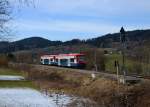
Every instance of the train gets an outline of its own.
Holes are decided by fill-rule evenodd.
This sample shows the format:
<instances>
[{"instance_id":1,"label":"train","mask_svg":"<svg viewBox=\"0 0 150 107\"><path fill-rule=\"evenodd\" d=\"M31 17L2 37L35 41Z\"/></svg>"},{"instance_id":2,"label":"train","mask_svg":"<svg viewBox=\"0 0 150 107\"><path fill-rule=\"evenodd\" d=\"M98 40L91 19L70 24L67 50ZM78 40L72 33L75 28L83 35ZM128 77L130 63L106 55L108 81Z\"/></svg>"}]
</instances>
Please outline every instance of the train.
<instances>
[{"instance_id":1,"label":"train","mask_svg":"<svg viewBox=\"0 0 150 107\"><path fill-rule=\"evenodd\" d=\"M73 53L69 54L65 54L51 55L42 55L40 59L42 60L40 61L42 65L51 65L63 67L79 68L85 68L86 64L85 59L85 54L77 53Z\"/></svg>"}]
</instances>

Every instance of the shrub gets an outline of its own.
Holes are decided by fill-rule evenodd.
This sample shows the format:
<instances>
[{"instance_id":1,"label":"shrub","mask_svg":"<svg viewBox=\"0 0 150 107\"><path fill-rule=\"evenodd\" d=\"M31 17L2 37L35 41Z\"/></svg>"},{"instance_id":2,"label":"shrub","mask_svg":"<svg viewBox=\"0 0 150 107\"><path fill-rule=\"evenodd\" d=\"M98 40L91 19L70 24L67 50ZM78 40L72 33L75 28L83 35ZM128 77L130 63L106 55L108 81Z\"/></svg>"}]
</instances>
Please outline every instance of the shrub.
<instances>
[{"instance_id":1,"label":"shrub","mask_svg":"<svg viewBox=\"0 0 150 107\"><path fill-rule=\"evenodd\" d=\"M134 63L133 65L132 72L137 74L141 74L143 70L142 69L142 64L140 63Z\"/></svg>"},{"instance_id":2,"label":"shrub","mask_svg":"<svg viewBox=\"0 0 150 107\"><path fill-rule=\"evenodd\" d=\"M10 61L15 61L15 57L14 54L10 53L7 54L7 59Z\"/></svg>"},{"instance_id":3,"label":"shrub","mask_svg":"<svg viewBox=\"0 0 150 107\"><path fill-rule=\"evenodd\" d=\"M97 66L97 68L98 71L103 70L104 72L105 68L105 58L104 54L101 50L95 49L90 49L85 52L86 54L86 63L87 61L86 69L90 69L88 70L95 69L96 67L94 66Z\"/></svg>"},{"instance_id":4,"label":"shrub","mask_svg":"<svg viewBox=\"0 0 150 107\"><path fill-rule=\"evenodd\" d=\"M0 66L4 67L8 66L8 60L6 56L2 55L0 57Z\"/></svg>"}]
</instances>

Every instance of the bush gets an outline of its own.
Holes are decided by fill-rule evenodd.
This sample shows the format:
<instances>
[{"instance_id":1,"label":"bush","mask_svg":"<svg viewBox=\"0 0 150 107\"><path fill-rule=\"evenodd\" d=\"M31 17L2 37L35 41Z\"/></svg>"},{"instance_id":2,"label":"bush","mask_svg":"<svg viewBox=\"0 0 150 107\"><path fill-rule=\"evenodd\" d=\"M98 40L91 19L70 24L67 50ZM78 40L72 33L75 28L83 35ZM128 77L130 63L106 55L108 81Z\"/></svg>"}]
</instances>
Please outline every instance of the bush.
<instances>
[{"instance_id":1,"label":"bush","mask_svg":"<svg viewBox=\"0 0 150 107\"><path fill-rule=\"evenodd\" d=\"M10 61L15 61L15 57L14 54L10 53L7 54L7 59Z\"/></svg>"},{"instance_id":2,"label":"bush","mask_svg":"<svg viewBox=\"0 0 150 107\"><path fill-rule=\"evenodd\" d=\"M103 70L104 72L105 68L105 57L103 52L97 49L90 49L85 52L86 54L86 63L87 61L86 69L90 69L88 70L95 69L96 68L95 65L97 66L97 69L99 71Z\"/></svg>"},{"instance_id":3,"label":"bush","mask_svg":"<svg viewBox=\"0 0 150 107\"><path fill-rule=\"evenodd\" d=\"M4 67L8 66L8 61L7 57L2 55L1 57L0 55L0 66Z\"/></svg>"},{"instance_id":4,"label":"bush","mask_svg":"<svg viewBox=\"0 0 150 107\"><path fill-rule=\"evenodd\" d=\"M135 64L134 62L132 68L130 68L131 72L135 74L142 74L143 70L142 68L142 64L137 62Z\"/></svg>"}]
</instances>

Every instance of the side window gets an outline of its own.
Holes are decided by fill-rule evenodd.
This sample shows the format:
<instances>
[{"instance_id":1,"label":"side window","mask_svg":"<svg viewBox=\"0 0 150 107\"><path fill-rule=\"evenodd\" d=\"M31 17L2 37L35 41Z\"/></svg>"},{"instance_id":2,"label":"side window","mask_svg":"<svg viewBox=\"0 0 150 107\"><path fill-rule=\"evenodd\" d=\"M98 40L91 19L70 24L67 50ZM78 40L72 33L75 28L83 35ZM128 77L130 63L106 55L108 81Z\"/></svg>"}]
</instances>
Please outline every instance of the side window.
<instances>
[{"instance_id":1,"label":"side window","mask_svg":"<svg viewBox=\"0 0 150 107\"><path fill-rule=\"evenodd\" d=\"M58 62L58 59L56 59L56 62Z\"/></svg>"},{"instance_id":2,"label":"side window","mask_svg":"<svg viewBox=\"0 0 150 107\"><path fill-rule=\"evenodd\" d=\"M49 59L44 59L44 63L47 64L49 63Z\"/></svg>"},{"instance_id":3,"label":"side window","mask_svg":"<svg viewBox=\"0 0 150 107\"><path fill-rule=\"evenodd\" d=\"M54 59L50 59L51 63L53 60Z\"/></svg>"},{"instance_id":4,"label":"side window","mask_svg":"<svg viewBox=\"0 0 150 107\"><path fill-rule=\"evenodd\" d=\"M43 60L44 59L41 59L41 63Z\"/></svg>"},{"instance_id":5,"label":"side window","mask_svg":"<svg viewBox=\"0 0 150 107\"><path fill-rule=\"evenodd\" d=\"M70 62L74 62L74 58L72 58L71 57Z\"/></svg>"}]
</instances>

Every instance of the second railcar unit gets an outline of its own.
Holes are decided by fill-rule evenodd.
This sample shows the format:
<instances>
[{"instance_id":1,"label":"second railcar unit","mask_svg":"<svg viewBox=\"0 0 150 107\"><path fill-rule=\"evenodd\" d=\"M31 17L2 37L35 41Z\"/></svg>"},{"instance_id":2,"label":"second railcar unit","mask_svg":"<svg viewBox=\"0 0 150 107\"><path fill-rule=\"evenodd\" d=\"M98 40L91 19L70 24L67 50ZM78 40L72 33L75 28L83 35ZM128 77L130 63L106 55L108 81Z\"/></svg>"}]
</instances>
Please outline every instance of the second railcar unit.
<instances>
[{"instance_id":1,"label":"second railcar unit","mask_svg":"<svg viewBox=\"0 0 150 107\"><path fill-rule=\"evenodd\" d=\"M86 66L85 59L85 54L81 54L77 53L78 54L66 54L52 55L45 55L41 56L41 64L46 65L53 65L65 67L69 67L80 68L84 68Z\"/></svg>"}]
</instances>

